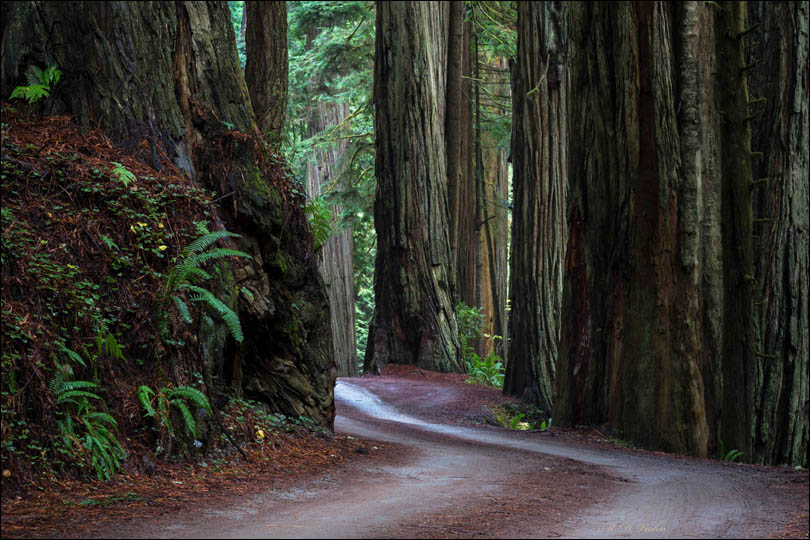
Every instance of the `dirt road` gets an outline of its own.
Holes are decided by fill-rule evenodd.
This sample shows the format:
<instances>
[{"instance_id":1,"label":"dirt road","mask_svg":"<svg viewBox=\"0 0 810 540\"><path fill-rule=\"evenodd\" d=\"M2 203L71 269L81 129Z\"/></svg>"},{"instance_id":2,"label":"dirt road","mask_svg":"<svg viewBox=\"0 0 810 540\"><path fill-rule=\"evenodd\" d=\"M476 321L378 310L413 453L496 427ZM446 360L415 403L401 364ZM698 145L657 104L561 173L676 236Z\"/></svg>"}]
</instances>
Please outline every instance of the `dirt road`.
<instances>
[{"instance_id":1,"label":"dirt road","mask_svg":"<svg viewBox=\"0 0 810 540\"><path fill-rule=\"evenodd\" d=\"M614 448L581 447L542 433L507 431L499 428L450 425L424 419L454 399L453 389L427 382L364 378L339 381L336 390L338 413L335 432L407 446L408 451L396 462L351 467L283 492L272 491L234 501L231 507L213 509L191 516L172 516L115 533L132 537L238 538L457 537L772 537L798 512L796 490L804 490L804 507L807 500L807 474L783 468L743 466Z\"/></svg>"}]
</instances>

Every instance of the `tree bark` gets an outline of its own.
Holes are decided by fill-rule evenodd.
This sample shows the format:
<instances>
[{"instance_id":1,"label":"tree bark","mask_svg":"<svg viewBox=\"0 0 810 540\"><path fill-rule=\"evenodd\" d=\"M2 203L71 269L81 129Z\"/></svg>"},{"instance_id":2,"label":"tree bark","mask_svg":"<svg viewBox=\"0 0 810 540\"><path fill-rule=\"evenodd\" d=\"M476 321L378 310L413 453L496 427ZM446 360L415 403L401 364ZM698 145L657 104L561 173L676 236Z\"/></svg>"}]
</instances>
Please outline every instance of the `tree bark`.
<instances>
[{"instance_id":1,"label":"tree bark","mask_svg":"<svg viewBox=\"0 0 810 540\"><path fill-rule=\"evenodd\" d=\"M245 78L259 127L271 143L280 143L286 113L288 77L287 25L286 1L262 1L246 0L244 9L247 18L246 29L246 53Z\"/></svg>"},{"instance_id":2,"label":"tree bark","mask_svg":"<svg viewBox=\"0 0 810 540\"><path fill-rule=\"evenodd\" d=\"M799 465L807 467L808 429L808 360L810 356L808 299L810 292L808 281L808 212L810 165L808 158L808 56L808 5L803 2L749 2L749 14L759 25L751 35L745 38L750 56L748 64L759 62L751 72L752 101L750 115L759 115L752 120L753 138L752 149L765 153L758 163L755 185L755 262L758 294L754 297L760 327L757 337L756 420L754 428L754 448L756 460L763 463ZM757 103L754 98L765 98L765 103Z\"/></svg>"},{"instance_id":3,"label":"tree bark","mask_svg":"<svg viewBox=\"0 0 810 540\"><path fill-rule=\"evenodd\" d=\"M571 89L579 104L571 109L571 138L570 168L569 231L564 284L563 321L554 419L563 424L608 422L616 432L645 446L705 456L712 448L738 449L751 460L750 432L753 413L753 349L751 287L750 161L747 122L747 93L741 42L736 38L743 29L742 5L731 1L720 6L686 1L682 6L662 3L572 5L571 13L572 56Z\"/></svg>"},{"instance_id":4,"label":"tree bark","mask_svg":"<svg viewBox=\"0 0 810 540\"><path fill-rule=\"evenodd\" d=\"M438 2L379 3L377 10L375 73L374 81L377 189L375 207L375 224L378 245L375 272L375 313L370 325L364 372L376 372L390 363L408 363L436 371L459 371L459 345L456 319L451 299L452 267L450 249L444 126L445 122L447 21L444 7Z\"/></svg>"},{"instance_id":5,"label":"tree bark","mask_svg":"<svg viewBox=\"0 0 810 540\"><path fill-rule=\"evenodd\" d=\"M512 149L514 202L511 261L511 314L509 334L512 339L503 392L536 404L548 414L552 411L554 382L559 334L562 285L562 265L566 230L564 218L567 183L568 128L567 123L567 67L566 48L567 36L566 5L560 2L518 3L518 52L513 78L513 130Z\"/></svg>"},{"instance_id":6,"label":"tree bark","mask_svg":"<svg viewBox=\"0 0 810 540\"><path fill-rule=\"evenodd\" d=\"M228 383L236 357L242 359L243 388L247 396L268 403L273 410L295 417L302 415L330 428L334 418L333 388L335 375L326 296L311 257L311 238L299 199L262 163L264 151L234 46L235 36L226 3L214 2L28 2L16 4L2 44L2 75L0 91L7 96L30 63L57 64L64 73L50 102L54 113L75 115L80 126L101 126L110 138L159 171L177 166L200 186L215 191L228 202L212 211L217 225L242 234L237 247L253 254L253 260L240 259L223 273L223 287L219 293L239 315L245 339L241 347L232 341L220 322L214 330L201 331L195 349L177 356L195 356L194 369L217 376L216 385ZM243 287L252 292L253 300L233 293Z\"/></svg>"},{"instance_id":7,"label":"tree bark","mask_svg":"<svg viewBox=\"0 0 810 540\"><path fill-rule=\"evenodd\" d=\"M358 374L355 325L355 295L353 263L354 249L352 229L347 227L333 232L323 246L318 256L320 272L324 280L329 299L334 352L339 376L354 376ZM306 173L306 188L310 197L315 198L332 190L342 191L348 188L347 179L338 180L342 159L347 149L347 139L336 141L328 150L315 150L313 158L308 161ZM337 125L349 115L349 106L347 102L326 101L318 99L311 108L307 123L307 137L312 137ZM324 95L328 93L326 82L331 74L320 72L308 85L313 95ZM344 208L339 205L331 205L333 223L337 221ZM308 39L308 48L317 34L317 29ZM324 29L329 32L329 24Z\"/></svg>"}]
</instances>

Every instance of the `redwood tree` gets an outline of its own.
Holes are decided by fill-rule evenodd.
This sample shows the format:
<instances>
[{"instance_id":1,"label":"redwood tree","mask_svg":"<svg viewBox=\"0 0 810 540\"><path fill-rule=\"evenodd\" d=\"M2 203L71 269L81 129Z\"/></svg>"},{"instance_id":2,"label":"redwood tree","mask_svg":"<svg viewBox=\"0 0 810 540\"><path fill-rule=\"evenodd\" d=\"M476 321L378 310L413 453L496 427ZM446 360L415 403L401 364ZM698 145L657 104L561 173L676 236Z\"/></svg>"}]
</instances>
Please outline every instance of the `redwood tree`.
<instances>
[{"instance_id":1,"label":"redwood tree","mask_svg":"<svg viewBox=\"0 0 810 540\"><path fill-rule=\"evenodd\" d=\"M318 257L320 270L329 298L334 352L339 376L356 376L358 371L355 326L355 294L353 266L354 243L351 228L345 227L332 233L322 247ZM331 190L343 190L348 188L346 176L340 177L339 173L347 146L347 139L341 139L325 150L315 150L313 158L307 162L306 177L307 194L314 199ZM339 101L318 99L313 101L309 109L307 121L307 137L312 137L338 125L349 116L349 104L345 101ZM329 94L327 83L334 74L319 70L309 82L308 89L313 96ZM326 21L322 30L312 29L307 34L307 48L311 50L313 42L320 31L328 31L335 21ZM334 223L344 209L340 205L330 205Z\"/></svg>"},{"instance_id":2,"label":"redwood tree","mask_svg":"<svg viewBox=\"0 0 810 540\"><path fill-rule=\"evenodd\" d=\"M285 1L262 1L246 0L244 9L246 52L245 76L257 122L263 133L267 134L273 143L279 143L286 113L288 86L287 11Z\"/></svg>"},{"instance_id":3,"label":"redwood tree","mask_svg":"<svg viewBox=\"0 0 810 540\"><path fill-rule=\"evenodd\" d=\"M390 363L408 363L436 371L456 371L460 370L457 325L451 298L453 276L450 251L445 142L447 14L442 2L387 2L378 4L376 19L376 48L374 82L377 188L375 206L375 226L378 239L375 274L375 313L370 324L364 371L374 372Z\"/></svg>"},{"instance_id":4,"label":"redwood tree","mask_svg":"<svg viewBox=\"0 0 810 540\"><path fill-rule=\"evenodd\" d=\"M552 411L554 382L559 334L562 286L562 263L565 241L564 214L567 184L568 153L566 48L567 42L566 4L560 2L518 3L518 51L513 73L513 127L512 152L514 197L511 268L510 360L507 365L503 391L535 403L548 414Z\"/></svg>"},{"instance_id":5,"label":"redwood tree","mask_svg":"<svg viewBox=\"0 0 810 540\"><path fill-rule=\"evenodd\" d=\"M554 420L566 424L608 422L613 430L638 443L667 450L705 455L714 448L739 449L751 461L754 361L752 290L750 163L746 67L743 57L744 4L687 2L680 4L655 3L579 4L571 5L571 91L578 99L571 105L569 170L568 241L564 279L563 318Z\"/></svg>"},{"instance_id":6,"label":"redwood tree","mask_svg":"<svg viewBox=\"0 0 810 540\"><path fill-rule=\"evenodd\" d=\"M756 459L761 462L807 465L808 433L808 359L810 355L808 260L808 236L810 229L810 183L809 136L808 85L808 14L810 10L805 2L749 2L749 14L759 25L745 38L750 56L748 63L755 66L751 71L753 149L764 153L758 161L753 187L755 196L755 232L757 292L754 303L758 317L759 327L757 344L756 421L754 428L754 447Z\"/></svg>"}]
</instances>

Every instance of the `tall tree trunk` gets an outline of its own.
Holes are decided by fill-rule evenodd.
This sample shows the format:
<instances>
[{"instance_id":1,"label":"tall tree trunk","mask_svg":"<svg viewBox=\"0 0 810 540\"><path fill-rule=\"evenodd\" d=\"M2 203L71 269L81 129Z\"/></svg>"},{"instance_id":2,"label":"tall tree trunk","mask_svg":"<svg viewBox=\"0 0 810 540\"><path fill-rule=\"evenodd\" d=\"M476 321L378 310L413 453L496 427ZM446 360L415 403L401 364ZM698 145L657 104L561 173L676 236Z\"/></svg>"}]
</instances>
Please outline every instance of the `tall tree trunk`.
<instances>
[{"instance_id":1,"label":"tall tree trunk","mask_svg":"<svg viewBox=\"0 0 810 540\"><path fill-rule=\"evenodd\" d=\"M570 174L569 231L564 284L563 321L554 420L566 424L609 422L613 430L645 446L705 456L714 445L738 449L751 460L750 438L753 409L753 358L751 288L750 161L747 122L747 93L739 32L743 31L742 4L731 2L722 5L687 2L680 5L661 3L572 5L571 12L572 59L571 90L579 99L571 111L571 133Z\"/></svg>"},{"instance_id":2,"label":"tall tree trunk","mask_svg":"<svg viewBox=\"0 0 810 540\"><path fill-rule=\"evenodd\" d=\"M347 227L332 233L319 253L319 268L325 283L330 303L330 314L335 358L339 376L354 376L358 374L355 325L355 295L353 263L354 249L352 229ZM328 150L315 150L313 158L308 161L306 173L306 188L310 197L315 198L331 190L341 191L347 189L347 177L338 182L341 162L347 147L347 139L336 141ZM315 100L309 113L307 124L307 137L312 137L340 124L349 114L349 104L344 101L339 102L320 100ZM309 83L309 88L313 95L324 95L328 92L326 84L329 74L322 72ZM334 223L344 209L339 205L331 205ZM316 31L306 40L309 49L316 35Z\"/></svg>"},{"instance_id":3,"label":"tall tree trunk","mask_svg":"<svg viewBox=\"0 0 810 540\"><path fill-rule=\"evenodd\" d=\"M377 189L375 207L375 225L378 241L375 274L375 313L370 324L364 371L374 372L390 363L408 363L436 371L460 371L457 324L451 300L452 263L450 257L448 203L444 128L447 24L444 6L439 2L397 2L378 4L377 11L375 73L374 81Z\"/></svg>"},{"instance_id":4,"label":"tall tree trunk","mask_svg":"<svg viewBox=\"0 0 810 540\"><path fill-rule=\"evenodd\" d=\"M485 356L493 352L499 355L504 361L508 361L507 354L508 333L506 323L507 273L507 256L509 233L509 215L505 204L509 197L507 151L497 146L497 142L490 134L485 132L482 139L484 169L485 199L482 203L481 259L483 264L480 287L482 291L483 333L492 337L483 339L481 355ZM498 83L505 78L505 84L496 84L495 96L508 98L510 94L508 65L505 58L499 58L490 65L492 75L483 77L486 82Z\"/></svg>"},{"instance_id":5,"label":"tall tree trunk","mask_svg":"<svg viewBox=\"0 0 810 540\"><path fill-rule=\"evenodd\" d=\"M554 382L559 334L562 285L562 265L566 230L564 218L567 183L568 128L567 123L567 63L566 50L567 34L566 5L560 2L518 3L518 53L513 78L513 132L512 149L514 200L511 263L511 314L509 334L512 338L503 391L535 403L548 414L552 411Z\"/></svg>"},{"instance_id":6,"label":"tall tree trunk","mask_svg":"<svg viewBox=\"0 0 810 540\"><path fill-rule=\"evenodd\" d=\"M764 104L752 99L751 114L762 113L752 121L753 137L752 149L765 153L757 168L755 218L755 240L758 247L755 259L758 295L755 299L759 323L757 352L756 411L754 446L756 461L807 466L808 432L808 359L810 355L808 261L808 220L810 163L808 156L809 147L808 82L808 5L804 2L749 2L749 15L760 25L746 39L751 57L747 63L761 62L751 71L752 98L766 98Z\"/></svg>"},{"instance_id":7,"label":"tall tree trunk","mask_svg":"<svg viewBox=\"0 0 810 540\"><path fill-rule=\"evenodd\" d=\"M476 233L476 186L474 176L474 163L471 157L473 150L473 108L470 78L472 74L472 62L470 50L471 22L464 22L464 2L450 2L450 16L448 50L446 125L447 156L451 254L454 272L454 302L461 302L472 307L479 305L479 281L476 271L479 263L478 244Z\"/></svg>"},{"instance_id":8,"label":"tall tree trunk","mask_svg":"<svg viewBox=\"0 0 810 540\"><path fill-rule=\"evenodd\" d=\"M206 378L212 373L226 383L235 357L243 358L243 388L247 396L269 403L272 409L293 416L303 415L330 427L334 417L333 387L335 374L326 296L311 257L311 236L298 200L263 163L264 152L234 46L235 35L226 3L213 2L22 2L15 4L2 46L2 75L0 91L7 96L29 63L57 64L64 74L52 101L55 113L74 114L80 126L101 126L113 141L132 151L159 171L176 166L203 188L216 191L227 201L223 209L213 210L218 224L242 234L238 247L253 254L253 260L240 259L224 274L221 294L239 314L245 338L241 347L228 338L228 329L202 330L192 353L204 359ZM232 294L242 287L252 292L252 299Z\"/></svg>"},{"instance_id":9,"label":"tall tree trunk","mask_svg":"<svg viewBox=\"0 0 810 540\"><path fill-rule=\"evenodd\" d=\"M262 132L267 135L271 143L280 143L286 113L288 76L287 26L286 1L267 1L246 0L244 10L247 18L246 29L246 53L245 78L258 124Z\"/></svg>"},{"instance_id":10,"label":"tall tree trunk","mask_svg":"<svg viewBox=\"0 0 810 540\"><path fill-rule=\"evenodd\" d=\"M458 213L460 209L456 195L463 178L461 162L461 153L463 140L462 129L462 73L464 45L464 2L459 0L450 0L449 9L447 56L447 75L445 131L447 166L447 178L450 225L450 237L451 259L457 267L457 257L459 229L459 222Z\"/></svg>"}]
</instances>

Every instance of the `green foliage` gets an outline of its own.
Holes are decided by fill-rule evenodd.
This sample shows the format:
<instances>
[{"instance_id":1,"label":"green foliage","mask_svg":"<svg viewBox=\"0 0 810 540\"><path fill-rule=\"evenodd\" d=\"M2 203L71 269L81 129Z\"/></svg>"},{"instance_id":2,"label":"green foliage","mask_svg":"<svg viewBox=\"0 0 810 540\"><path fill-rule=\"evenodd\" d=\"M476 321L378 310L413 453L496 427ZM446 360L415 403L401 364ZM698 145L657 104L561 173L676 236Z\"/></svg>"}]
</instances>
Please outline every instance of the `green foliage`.
<instances>
[{"instance_id":1,"label":"green foliage","mask_svg":"<svg viewBox=\"0 0 810 540\"><path fill-rule=\"evenodd\" d=\"M99 480L109 480L120 467L120 461L126 457L126 453L111 430L117 428L116 420L108 413L96 410L90 400L104 401L94 390L100 388L95 382L77 380L67 380L67 376L72 376L73 372L71 366L57 364L56 372L49 385L59 407L57 424L60 434L56 448L60 453L85 464L89 463L93 468ZM69 358L74 359L79 356L74 353Z\"/></svg>"},{"instance_id":2,"label":"green foliage","mask_svg":"<svg viewBox=\"0 0 810 540\"><path fill-rule=\"evenodd\" d=\"M138 388L138 397L145 411L145 416L154 418L160 427L166 430L173 439L176 435L171 417L171 411L172 407L178 411L183 421L184 434L190 438L195 438L199 436L199 430L189 405L194 405L198 408L203 408L210 414L211 408L207 398L200 390L189 386L163 387L156 394L149 386L143 385Z\"/></svg>"},{"instance_id":3,"label":"green foliage","mask_svg":"<svg viewBox=\"0 0 810 540\"><path fill-rule=\"evenodd\" d=\"M320 154L336 151L341 157L334 175L317 196L329 205L343 208L333 229L351 228L354 244L355 315L357 356L362 359L365 349L369 322L374 312L373 280L376 251L376 234L373 221L374 194L376 189L374 142L374 125L372 99L375 32L374 3L367 1L338 1L332 2L288 1L289 95L284 137L284 152L295 175L303 178L308 166L317 166ZM309 120L317 115L319 105L330 103L348 107L349 115L336 125L317 133L311 133Z\"/></svg>"},{"instance_id":4,"label":"green foliage","mask_svg":"<svg viewBox=\"0 0 810 540\"><path fill-rule=\"evenodd\" d=\"M473 344L476 339L480 339L482 335L482 325L483 319L482 308L468 306L462 302L456 306L456 315L459 332L459 337L462 348L462 357L465 362L469 362L473 360L474 354L474 349Z\"/></svg>"},{"instance_id":5,"label":"green foliage","mask_svg":"<svg viewBox=\"0 0 810 540\"><path fill-rule=\"evenodd\" d=\"M742 459L743 453L736 449L729 450L728 452L725 451L725 447L721 438L718 441L717 455L718 459L728 462L733 462Z\"/></svg>"},{"instance_id":6,"label":"green foliage","mask_svg":"<svg viewBox=\"0 0 810 540\"><path fill-rule=\"evenodd\" d=\"M9 99L26 99L29 104L34 103L49 96L53 88L58 82L62 74L56 65L49 66L44 71L35 65L31 65L28 72L26 72L27 86L17 86L12 92Z\"/></svg>"},{"instance_id":7,"label":"green foliage","mask_svg":"<svg viewBox=\"0 0 810 540\"><path fill-rule=\"evenodd\" d=\"M114 162L111 162L114 166L112 173L114 175L120 180L125 187L129 187L129 185L137 180L134 174L131 172L124 166L120 163L112 161Z\"/></svg>"},{"instance_id":8,"label":"green foliage","mask_svg":"<svg viewBox=\"0 0 810 540\"><path fill-rule=\"evenodd\" d=\"M540 430L545 430L547 425L545 420L541 411L532 406L520 405L513 403L505 403L491 408L491 410L500 426L508 429L525 431L535 429L538 425ZM547 423L550 425L550 418Z\"/></svg>"},{"instance_id":9,"label":"green foliage","mask_svg":"<svg viewBox=\"0 0 810 540\"><path fill-rule=\"evenodd\" d=\"M318 197L309 202L304 208L306 214L313 234L314 243L313 248L317 250L325 244L333 230L331 222L332 220L332 212L328 204L323 197Z\"/></svg>"},{"instance_id":10,"label":"green foliage","mask_svg":"<svg viewBox=\"0 0 810 540\"><path fill-rule=\"evenodd\" d=\"M244 11L244 1L229 1L228 4L231 16L231 20L235 33L237 53L242 68L244 71L246 59L246 48L245 37L241 31L242 19Z\"/></svg>"},{"instance_id":11,"label":"green foliage","mask_svg":"<svg viewBox=\"0 0 810 540\"><path fill-rule=\"evenodd\" d=\"M239 237L238 234L223 230L208 232L206 222L200 222L197 227L197 231L200 236L183 249L177 262L170 270L166 276L160 301L160 331L165 341L170 342L168 335L168 322L176 324L172 309L176 310L182 320L188 324L192 322L192 316L187 304L181 296L183 292L193 293L188 300L204 304L217 313L226 323L233 338L240 344L244 338L238 316L234 311L207 289L197 284L211 279L212 275L200 267L207 262L231 256L253 258L248 254L234 249L210 247L216 242L227 237Z\"/></svg>"},{"instance_id":12,"label":"green foliage","mask_svg":"<svg viewBox=\"0 0 810 540\"><path fill-rule=\"evenodd\" d=\"M493 352L486 357L482 359L475 353L472 353L472 358L465 363L467 373L471 376L467 381L502 388L504 380L504 368L501 357Z\"/></svg>"}]
</instances>

